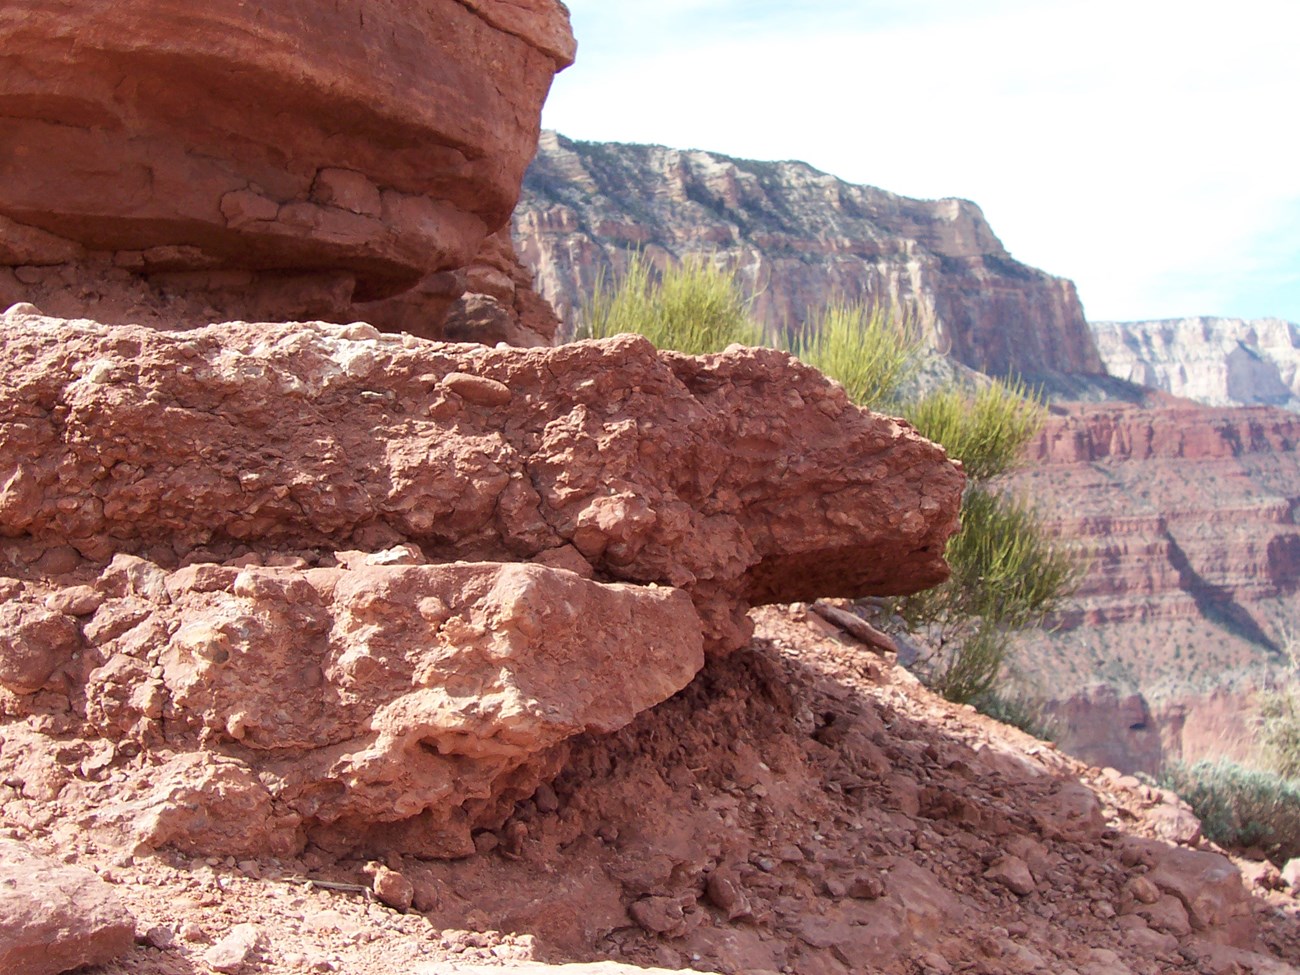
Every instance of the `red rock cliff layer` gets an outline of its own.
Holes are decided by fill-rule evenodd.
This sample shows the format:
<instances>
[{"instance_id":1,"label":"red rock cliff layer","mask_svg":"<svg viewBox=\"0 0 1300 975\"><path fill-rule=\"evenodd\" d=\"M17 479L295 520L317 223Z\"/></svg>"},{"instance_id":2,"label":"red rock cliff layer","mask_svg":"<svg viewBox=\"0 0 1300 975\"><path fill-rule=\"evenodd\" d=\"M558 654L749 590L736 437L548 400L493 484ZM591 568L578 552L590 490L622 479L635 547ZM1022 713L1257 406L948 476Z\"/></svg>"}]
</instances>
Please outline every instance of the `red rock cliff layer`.
<instances>
[{"instance_id":1,"label":"red rock cliff layer","mask_svg":"<svg viewBox=\"0 0 1300 975\"><path fill-rule=\"evenodd\" d=\"M1061 741L1093 761L1120 764L1151 770L1152 730L1162 737L1163 757L1198 757L1211 751L1209 728L1222 726L1223 694L1238 695L1241 708L1253 687L1280 668L1284 628L1300 609L1300 460L1300 417L1274 408L1208 408L1186 403L1149 408L1111 405L1074 407L1053 417L1031 451L1031 462L1011 480L1013 486L1036 499L1056 533L1077 543L1091 566L1077 596L1061 616L1057 632L1031 637L1020 659L1047 687L1109 683L1124 691L1141 690L1151 702L1151 719L1133 734L1108 735L1089 725L1115 725L1113 710L1090 708L1088 694L1061 706L1078 727ZM1109 743L1089 751L1091 740L1103 738ZM1223 739L1242 737L1240 728ZM1078 715L1090 710L1096 721Z\"/></svg>"},{"instance_id":2,"label":"red rock cliff layer","mask_svg":"<svg viewBox=\"0 0 1300 975\"><path fill-rule=\"evenodd\" d=\"M640 248L658 262L704 253L737 268L756 296L754 310L773 330L802 323L832 296L902 307L914 314L934 344L968 366L991 373L1104 372L1072 283L1016 262L1005 250L974 203L960 200L917 201L870 187L852 185L796 162L766 163L653 146L582 143L544 132L514 222L520 254L536 273L541 291L570 321L600 274L619 270L631 249Z\"/></svg>"}]
</instances>

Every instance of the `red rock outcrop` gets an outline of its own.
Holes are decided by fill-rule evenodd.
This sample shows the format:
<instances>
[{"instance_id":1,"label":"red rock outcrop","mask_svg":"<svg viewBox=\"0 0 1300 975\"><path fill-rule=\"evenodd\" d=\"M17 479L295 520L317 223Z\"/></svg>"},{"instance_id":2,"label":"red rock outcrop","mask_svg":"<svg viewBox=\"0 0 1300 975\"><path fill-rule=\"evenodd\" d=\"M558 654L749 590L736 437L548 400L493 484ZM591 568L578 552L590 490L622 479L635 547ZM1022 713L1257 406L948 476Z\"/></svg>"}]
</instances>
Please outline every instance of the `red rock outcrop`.
<instances>
[{"instance_id":1,"label":"red rock outcrop","mask_svg":"<svg viewBox=\"0 0 1300 975\"><path fill-rule=\"evenodd\" d=\"M95 823L105 833L124 832L136 844L210 854L292 853L309 837L317 846L398 848L433 857L473 853L470 828L501 818L497 810L533 793L541 776L557 772L555 747L579 732L613 732L686 685L703 663L699 621L681 590L595 583L564 570L519 563L422 564L412 549L377 553L341 553L339 566L310 568L286 558L279 567L192 564L170 574L151 562L119 555L88 589L52 591L42 602L84 635L75 647L28 642L29 651L46 650L45 681L0 679L0 685L21 696L10 706L21 712L41 686L60 687L101 742L149 753L152 767L128 796L108 784L93 799ZM30 589L6 605L41 613ZM34 756L53 746L36 734L25 743Z\"/></svg>"},{"instance_id":2,"label":"red rock outcrop","mask_svg":"<svg viewBox=\"0 0 1300 975\"><path fill-rule=\"evenodd\" d=\"M1222 732L1224 723L1204 710L1224 711L1212 692L1233 694L1240 712L1252 690L1284 666L1281 637L1300 606L1300 451L1300 417L1274 408L1206 408L1185 402L1160 406L1089 405L1058 411L1032 448L1025 468L1010 483L1037 501L1053 530L1078 544L1091 565L1076 598L1062 614L1057 632L1032 637L1020 659L1051 686L1108 681L1124 695L1139 690L1149 702L1154 723L1136 738L1111 735L1117 712L1107 705L1088 720L1085 698L1063 704L1080 733L1061 740L1094 761L1151 771L1152 731L1162 733L1163 758L1196 758L1213 751L1237 752L1243 728L1212 745L1207 722ZM1098 752L1087 742L1100 737L1111 742Z\"/></svg>"},{"instance_id":3,"label":"red rock outcrop","mask_svg":"<svg viewBox=\"0 0 1300 975\"><path fill-rule=\"evenodd\" d=\"M1105 373L1072 283L1016 262L999 241L975 204L961 200L920 201L870 187L849 184L801 163L744 161L712 153L651 146L575 142L545 131L513 222L519 253L536 274L540 292L572 323L599 276L621 271L629 251L640 248L658 264L700 254L734 267L754 295L753 311L774 332L803 323L832 297L890 305L912 313L933 345L968 366L993 374Z\"/></svg>"},{"instance_id":4,"label":"red rock outcrop","mask_svg":"<svg viewBox=\"0 0 1300 975\"><path fill-rule=\"evenodd\" d=\"M70 545L86 558L105 560L122 551L190 558L247 546L383 548L412 541L432 560L543 560L595 569L601 578L677 586L692 594L714 646L735 647L745 640L744 612L749 604L833 595L914 591L944 579L943 543L953 530L962 474L904 422L856 409L839 388L781 351L748 348L700 358L661 353L639 337L526 351L426 343L363 326L229 325L178 333L48 320L18 308L9 312L3 354L10 367L1 382L0 531L45 548Z\"/></svg>"},{"instance_id":5,"label":"red rock outcrop","mask_svg":"<svg viewBox=\"0 0 1300 975\"><path fill-rule=\"evenodd\" d=\"M250 5L229 0L195 6L170 0L91 1L70 5L42 0L19 0L0 9L0 258L0 304L34 299L65 314L136 320L151 313L174 325L178 311L205 322L225 317L361 319L437 336L442 316L464 287L464 270L509 217L537 140L540 109L554 74L573 59L567 9L556 0L439 0L413 7L356 0L326 5L295 0Z\"/></svg>"},{"instance_id":6,"label":"red rock outcrop","mask_svg":"<svg viewBox=\"0 0 1300 975\"><path fill-rule=\"evenodd\" d=\"M1052 737L1073 755L1100 767L1111 767L1128 773L1139 772L1155 775L1164 767L1165 755L1160 724L1156 721L1144 696L1136 692L1123 694L1111 685L1101 684L1087 687L1065 698L1052 700L1046 709Z\"/></svg>"},{"instance_id":7,"label":"red rock outcrop","mask_svg":"<svg viewBox=\"0 0 1300 975\"><path fill-rule=\"evenodd\" d=\"M780 351L738 348L699 358L659 352L637 336L535 351L435 343L360 326L229 324L179 332L46 319L19 305L5 316L0 387L0 613L0 705L9 715L72 714L109 753L148 754L149 772L127 796L110 789L95 798L96 822L141 844L239 855L317 847L399 849L435 856L472 853L471 830L494 822L558 768L559 746L578 732L613 732L690 682L708 649L722 655L749 639L749 606L824 594L902 593L940 581L963 481L959 468L902 422L852 407L839 387ZM23 771L35 794L58 794L68 780L47 727L16 738L44 771Z\"/></svg>"}]
</instances>

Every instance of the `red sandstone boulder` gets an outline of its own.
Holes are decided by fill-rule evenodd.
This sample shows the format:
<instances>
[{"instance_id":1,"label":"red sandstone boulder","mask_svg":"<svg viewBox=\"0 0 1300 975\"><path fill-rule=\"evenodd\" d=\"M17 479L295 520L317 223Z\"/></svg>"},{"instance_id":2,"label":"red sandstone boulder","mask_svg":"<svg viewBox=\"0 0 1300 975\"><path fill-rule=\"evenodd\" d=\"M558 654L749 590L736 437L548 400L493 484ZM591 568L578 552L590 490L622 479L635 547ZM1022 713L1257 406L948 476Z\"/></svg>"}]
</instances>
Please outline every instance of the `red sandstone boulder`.
<instances>
[{"instance_id":1,"label":"red sandstone boulder","mask_svg":"<svg viewBox=\"0 0 1300 975\"><path fill-rule=\"evenodd\" d=\"M74 4L18 0L0 10L0 260L0 301L40 296L54 266L77 265L107 286L125 289L133 276L158 292L195 292L216 310L257 308L266 317L297 317L305 310L397 324L435 335L441 314L459 292L453 274L470 263L488 236L506 225L537 142L540 108L555 72L572 61L574 47L565 7L556 0L446 0L410 5L354 0L329 4L292 0L253 4L222 0L197 6L168 0L88 0ZM414 290L417 300L394 308L368 304L365 315L350 306Z\"/></svg>"},{"instance_id":2,"label":"red sandstone boulder","mask_svg":"<svg viewBox=\"0 0 1300 975\"><path fill-rule=\"evenodd\" d=\"M1208 851L1194 850L1153 841L1128 839L1126 846L1150 859L1153 865L1146 877L1155 888L1181 903L1192 928L1208 941L1248 949L1254 945L1254 928L1251 918L1250 897L1243 883L1240 870L1224 855Z\"/></svg>"},{"instance_id":3,"label":"red sandstone boulder","mask_svg":"<svg viewBox=\"0 0 1300 975\"><path fill-rule=\"evenodd\" d=\"M62 689L96 748L81 754L35 733L20 746L38 765L56 769L75 762L101 827L143 847L169 846L198 854L289 855L309 837L319 846L342 849L395 847L424 855L455 856L473 852L470 829L490 825L558 769L559 745L578 732L611 733L685 686L704 663L700 624L688 598L675 588L594 583L568 571L521 563L412 564L412 549L370 554L341 553L333 568L192 565L171 573L133 556L117 556L95 584L108 598L85 626L91 646L68 660L48 690ZM144 751L152 756L125 791L99 774L107 765ZM35 699L25 682L15 684L0 677L10 713L22 713ZM70 777L66 773L45 794L59 795Z\"/></svg>"}]
</instances>

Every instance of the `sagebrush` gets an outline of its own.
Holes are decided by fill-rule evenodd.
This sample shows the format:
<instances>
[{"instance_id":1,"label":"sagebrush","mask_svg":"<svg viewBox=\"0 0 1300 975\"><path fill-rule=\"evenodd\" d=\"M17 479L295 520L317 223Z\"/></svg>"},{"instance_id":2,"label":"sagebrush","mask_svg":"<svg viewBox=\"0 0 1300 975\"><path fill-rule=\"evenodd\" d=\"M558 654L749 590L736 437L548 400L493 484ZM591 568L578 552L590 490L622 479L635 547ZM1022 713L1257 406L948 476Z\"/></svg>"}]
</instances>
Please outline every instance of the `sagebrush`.
<instances>
[{"instance_id":1,"label":"sagebrush","mask_svg":"<svg viewBox=\"0 0 1300 975\"><path fill-rule=\"evenodd\" d=\"M1275 773L1253 769L1230 761L1202 761L1194 764L1170 763L1162 773L1160 784L1183 797L1201 821L1204 834L1219 845L1235 849L1258 849L1279 866L1300 854L1300 784Z\"/></svg>"},{"instance_id":2,"label":"sagebrush","mask_svg":"<svg viewBox=\"0 0 1300 975\"><path fill-rule=\"evenodd\" d=\"M765 334L750 315L750 301L732 273L700 258L691 258L658 272L642 252L631 253L626 271L615 285L602 275L597 280L594 292L583 308L583 327L579 338L604 338L623 333L641 333L659 349L669 349L690 354L717 352L732 344L761 345Z\"/></svg>"},{"instance_id":3,"label":"sagebrush","mask_svg":"<svg viewBox=\"0 0 1300 975\"><path fill-rule=\"evenodd\" d=\"M861 303L833 302L786 340L788 350L842 385L851 400L859 406L874 409L894 405L900 387L914 374L922 345L916 329L907 318L895 315L881 307L871 308Z\"/></svg>"},{"instance_id":4,"label":"sagebrush","mask_svg":"<svg viewBox=\"0 0 1300 975\"><path fill-rule=\"evenodd\" d=\"M1047 412L1036 393L1020 383L995 381L973 392L957 387L940 389L904 407L903 413L926 437L944 446L950 457L960 460L973 481L986 481L1009 471L1019 462L1027 445L1043 426Z\"/></svg>"}]
</instances>

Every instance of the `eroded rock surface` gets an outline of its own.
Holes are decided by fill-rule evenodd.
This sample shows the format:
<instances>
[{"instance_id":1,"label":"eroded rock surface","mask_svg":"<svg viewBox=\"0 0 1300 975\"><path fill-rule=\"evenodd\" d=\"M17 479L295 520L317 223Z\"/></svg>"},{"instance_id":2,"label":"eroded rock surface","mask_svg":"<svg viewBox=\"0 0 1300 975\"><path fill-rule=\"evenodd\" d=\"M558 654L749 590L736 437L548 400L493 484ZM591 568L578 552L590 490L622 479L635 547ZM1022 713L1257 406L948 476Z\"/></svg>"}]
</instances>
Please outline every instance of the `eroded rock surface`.
<instances>
[{"instance_id":1,"label":"eroded rock surface","mask_svg":"<svg viewBox=\"0 0 1300 975\"><path fill-rule=\"evenodd\" d=\"M438 856L473 852L469 829L491 819L497 806L531 794L541 776L558 770L553 748L579 732L612 732L686 685L704 662L699 620L680 589L594 583L566 570L521 563L415 564L410 550L372 554L344 553L334 568L191 565L171 573L133 556L118 556L95 583L106 600L83 622L85 648L64 647L43 699L34 696L31 679L0 679L13 714L32 713L60 692L103 745L102 762L148 752L152 767L126 796L109 787L95 798L95 821L128 833L135 843L209 854L291 853L309 836L318 844L347 849L370 842ZM58 774L54 739L35 733L22 746ZM45 786L57 795L65 782ZM31 605L20 595L10 606Z\"/></svg>"},{"instance_id":2,"label":"eroded rock surface","mask_svg":"<svg viewBox=\"0 0 1300 975\"><path fill-rule=\"evenodd\" d=\"M54 975L84 966L106 964L132 948L135 922L112 887L86 868L69 866L39 855L19 841L0 837L0 969L8 975Z\"/></svg>"},{"instance_id":3,"label":"eroded rock surface","mask_svg":"<svg viewBox=\"0 0 1300 975\"><path fill-rule=\"evenodd\" d=\"M699 358L657 353L647 341L633 337L533 351L432 344L357 327L227 324L180 334L41 319L19 310L8 316L0 396L0 532L42 552L69 544L82 556L105 562L117 552L151 553L154 558L221 561L241 545L267 550L319 547L377 549L413 542L429 560L560 561L612 580L675 586L691 594L714 648L733 648L746 640L748 605L821 596L911 592L944 579L943 546L955 526L962 474L905 423L852 407L841 389L780 351L747 348Z\"/></svg>"},{"instance_id":4,"label":"eroded rock surface","mask_svg":"<svg viewBox=\"0 0 1300 975\"><path fill-rule=\"evenodd\" d=\"M74 4L20 0L0 12L0 267L0 303L37 299L65 314L141 314L155 304L209 321L225 317L365 319L437 336L442 315L464 287L463 272L491 235L507 223L536 144L541 106L555 72L572 61L574 47L566 8L555 0L440 0L415 6L358 0L327 4L290 0L252 5L226 0L197 7L169 0L91 1Z\"/></svg>"},{"instance_id":5,"label":"eroded rock surface","mask_svg":"<svg viewBox=\"0 0 1300 975\"><path fill-rule=\"evenodd\" d=\"M2 752L24 797L50 800L73 788L95 809L90 821L131 848L172 847L199 855L289 855L304 847L460 856L474 852L473 830L493 826L562 766L564 742L581 733L611 733L689 684L709 651L722 656L748 639L750 605L816 595L901 592L941 580L963 478L940 450L900 422L852 407L840 388L781 352L738 348L703 358L658 353L640 337L533 350L441 344L354 326L221 325L182 333L46 319L19 306L5 317L0 419L0 710L18 721ZM107 771L132 763L129 790Z\"/></svg>"}]
</instances>

